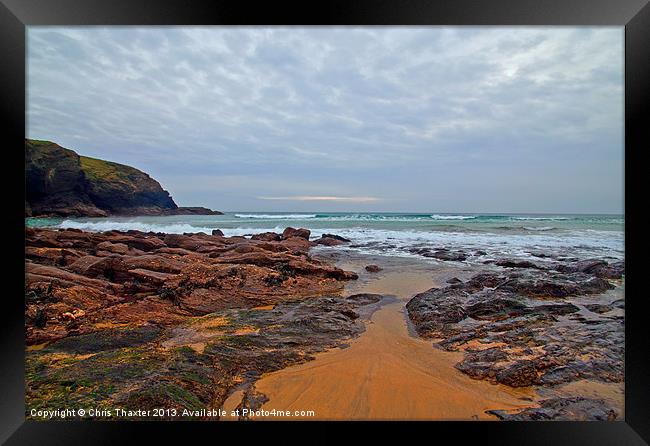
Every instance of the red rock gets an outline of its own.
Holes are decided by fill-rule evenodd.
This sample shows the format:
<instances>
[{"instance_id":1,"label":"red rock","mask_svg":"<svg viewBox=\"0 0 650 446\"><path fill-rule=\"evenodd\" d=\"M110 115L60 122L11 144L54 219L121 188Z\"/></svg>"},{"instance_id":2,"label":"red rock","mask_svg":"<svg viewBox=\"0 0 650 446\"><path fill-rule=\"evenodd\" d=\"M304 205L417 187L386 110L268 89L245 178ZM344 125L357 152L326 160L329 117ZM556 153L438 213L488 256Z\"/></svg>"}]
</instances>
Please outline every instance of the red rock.
<instances>
[{"instance_id":1,"label":"red rock","mask_svg":"<svg viewBox=\"0 0 650 446\"><path fill-rule=\"evenodd\" d=\"M251 240L272 241L281 241L283 236L274 232L265 232L263 233L255 234L251 236Z\"/></svg>"},{"instance_id":2,"label":"red rock","mask_svg":"<svg viewBox=\"0 0 650 446\"><path fill-rule=\"evenodd\" d=\"M303 230L285 231L287 236L277 241L278 236L267 235L251 240L240 237L225 237L202 234L187 235L144 233L138 231L94 233L64 230L31 229L26 232L26 305L27 336L29 344L92 331L115 324L177 324L189 316L230 308L246 308L277 303L282 300L336 294L343 289L343 281L357 278L355 274L310 258L308 252L312 244L308 239L309 231Z\"/></svg>"},{"instance_id":3,"label":"red rock","mask_svg":"<svg viewBox=\"0 0 650 446\"><path fill-rule=\"evenodd\" d=\"M132 276L139 280L141 280L158 285L162 285L165 281L175 276L174 274L160 272L143 269L133 269L128 271Z\"/></svg>"},{"instance_id":4,"label":"red rock","mask_svg":"<svg viewBox=\"0 0 650 446\"><path fill-rule=\"evenodd\" d=\"M26 258L32 260L37 263L52 265L68 265L83 255L82 253L76 250L65 248L57 248L39 247L27 246L25 250Z\"/></svg>"},{"instance_id":5,"label":"red rock","mask_svg":"<svg viewBox=\"0 0 650 446\"><path fill-rule=\"evenodd\" d=\"M123 243L114 243L107 241L106 242L102 242L97 245L97 249L106 251L119 254L126 254L129 250L129 246Z\"/></svg>"},{"instance_id":6,"label":"red rock","mask_svg":"<svg viewBox=\"0 0 650 446\"><path fill-rule=\"evenodd\" d=\"M282 237L284 239L288 239L292 237L297 237L305 239L309 240L310 232L308 229L301 228L297 229L291 227L287 227L283 232Z\"/></svg>"},{"instance_id":7,"label":"red rock","mask_svg":"<svg viewBox=\"0 0 650 446\"><path fill-rule=\"evenodd\" d=\"M147 252L161 248L165 246L165 242L164 242L155 236L144 236L124 235L111 238L111 243L118 243L125 244L132 248Z\"/></svg>"},{"instance_id":8,"label":"red rock","mask_svg":"<svg viewBox=\"0 0 650 446\"><path fill-rule=\"evenodd\" d=\"M206 243L196 237L189 236L185 235L175 234L167 234L164 238L164 242L167 246L175 248L182 248L191 251L195 251Z\"/></svg>"}]
</instances>

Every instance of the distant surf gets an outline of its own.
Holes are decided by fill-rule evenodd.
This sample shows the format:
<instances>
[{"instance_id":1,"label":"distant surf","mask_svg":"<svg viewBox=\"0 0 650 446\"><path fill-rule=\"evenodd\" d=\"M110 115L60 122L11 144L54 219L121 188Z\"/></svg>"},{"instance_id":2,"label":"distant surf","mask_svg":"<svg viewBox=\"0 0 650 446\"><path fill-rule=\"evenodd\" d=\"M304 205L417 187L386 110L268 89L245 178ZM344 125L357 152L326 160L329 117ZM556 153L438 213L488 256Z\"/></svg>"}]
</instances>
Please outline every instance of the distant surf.
<instances>
[{"instance_id":1,"label":"distant surf","mask_svg":"<svg viewBox=\"0 0 650 446\"><path fill-rule=\"evenodd\" d=\"M396 256L412 256L421 247L456 249L469 252L468 262L481 262L494 257L508 256L522 258L530 257L534 251L543 250L554 255L584 258L595 256L622 259L624 251L623 215L483 214L441 213L331 213L230 212L223 215L201 216L197 215L88 218L31 218L26 220L26 225L36 227L71 228L94 232L138 230L144 232L177 233L210 233L215 229L221 229L226 236L244 236L269 231L281 233L287 226L311 229L312 239L326 233L338 234L352 240L350 244L336 249L351 249L367 253Z\"/></svg>"}]
</instances>

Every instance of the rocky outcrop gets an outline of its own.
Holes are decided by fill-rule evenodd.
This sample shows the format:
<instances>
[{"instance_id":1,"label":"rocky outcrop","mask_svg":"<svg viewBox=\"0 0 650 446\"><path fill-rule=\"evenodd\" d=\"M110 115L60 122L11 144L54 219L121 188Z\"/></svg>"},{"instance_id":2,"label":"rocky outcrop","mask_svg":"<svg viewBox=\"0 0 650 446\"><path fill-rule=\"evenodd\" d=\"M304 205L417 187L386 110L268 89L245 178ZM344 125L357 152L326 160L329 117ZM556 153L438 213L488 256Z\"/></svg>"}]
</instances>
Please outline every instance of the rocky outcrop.
<instances>
[{"instance_id":1,"label":"rocky outcrop","mask_svg":"<svg viewBox=\"0 0 650 446\"><path fill-rule=\"evenodd\" d=\"M340 297L344 283L358 276L309 257L310 241L296 235L286 239L258 240L202 234L172 234L110 231L102 233L27 228L25 302L27 357L26 399L28 408L72 407L77 404L138 409L157 408L197 410L220 407L235 387L246 386L246 401L255 402L254 382L262 374L312 359L313 354L340 344L364 331L364 323L383 296L368 294ZM294 234L305 234L299 228Z\"/></svg>"},{"instance_id":2,"label":"rocky outcrop","mask_svg":"<svg viewBox=\"0 0 650 446\"><path fill-rule=\"evenodd\" d=\"M103 216L108 215L107 211L96 206L87 193L85 176L80 166L80 158L75 152L46 141L26 140L25 145L26 204L26 214L35 216L45 214L68 215Z\"/></svg>"},{"instance_id":3,"label":"rocky outcrop","mask_svg":"<svg viewBox=\"0 0 650 446\"><path fill-rule=\"evenodd\" d=\"M314 240L314 243L318 245L331 246L336 246L348 243L352 240L333 234L324 234L318 239Z\"/></svg>"},{"instance_id":4,"label":"rocky outcrop","mask_svg":"<svg viewBox=\"0 0 650 446\"><path fill-rule=\"evenodd\" d=\"M513 387L562 385L576 380L587 379L611 383L623 383L624 332L623 319L624 300L609 292L616 286L601 276L619 280L623 273L622 267L602 261L578 262L561 267L557 265L541 270L536 264L526 265L509 261L500 263L507 269L477 274L467 281L451 280L447 286L426 291L415 296L407 305L408 315L420 337L435 339L438 346L451 351L462 351L466 354L456 368L475 379L483 379Z\"/></svg>"},{"instance_id":5,"label":"rocky outcrop","mask_svg":"<svg viewBox=\"0 0 650 446\"><path fill-rule=\"evenodd\" d=\"M220 416L183 416L183 410L196 411L219 408L236 388L244 391L243 399L250 408L257 409L266 397L255 390L255 382L262 374L311 360L316 353L338 346L363 332L365 328L364 322L381 303L383 295L359 294L346 298L325 296L279 303L271 308L226 309L200 317L186 317L179 323L168 325L146 322L141 325L116 326L81 335L63 338L40 349L28 352L26 359L26 394L27 418L32 417L29 408L52 409L80 404L89 407L119 407L127 410L176 409L177 417L164 415L162 419L218 419ZM161 419L150 415L136 416L132 419Z\"/></svg>"},{"instance_id":6,"label":"rocky outcrop","mask_svg":"<svg viewBox=\"0 0 650 446\"><path fill-rule=\"evenodd\" d=\"M461 251L452 251L446 248L440 248L433 250L427 247L428 248L412 248L409 250L411 253L420 255L424 257L434 258L439 260L448 261L462 261L466 260L468 256L465 252Z\"/></svg>"},{"instance_id":7,"label":"rocky outcrop","mask_svg":"<svg viewBox=\"0 0 650 446\"><path fill-rule=\"evenodd\" d=\"M51 142L25 139L26 202L25 212L27 216L83 216L98 217L112 215L137 215L220 214L219 212L199 207L179 208L168 193L158 182L142 171L129 166L79 155L73 151Z\"/></svg>"},{"instance_id":8,"label":"rocky outcrop","mask_svg":"<svg viewBox=\"0 0 650 446\"><path fill-rule=\"evenodd\" d=\"M380 272L383 269L377 265L372 264L370 265L365 266L365 270L372 273Z\"/></svg>"},{"instance_id":9,"label":"rocky outcrop","mask_svg":"<svg viewBox=\"0 0 650 446\"><path fill-rule=\"evenodd\" d=\"M345 281L354 279L358 276L312 258L307 254L311 244L300 236L278 241L258 240L202 234L170 234L112 231L101 233L90 233L74 230L26 229L26 247L27 343L32 344L48 341L76 333L93 332L98 324L155 321L162 324L176 321L178 315L200 315L229 308L250 308L256 306L274 304L288 297L295 298L339 292ZM83 311L84 315L72 323L61 315Z\"/></svg>"},{"instance_id":10,"label":"rocky outcrop","mask_svg":"<svg viewBox=\"0 0 650 446\"><path fill-rule=\"evenodd\" d=\"M308 240L309 240L310 234L311 233L308 229L300 228L298 229L290 227L288 227L283 231L282 236L283 239L288 239L293 237L302 238Z\"/></svg>"},{"instance_id":11,"label":"rocky outcrop","mask_svg":"<svg viewBox=\"0 0 650 446\"><path fill-rule=\"evenodd\" d=\"M541 406L513 413L497 410L493 410L487 411L502 420L511 421L541 421L565 419L576 421L613 421L619 418L619 414L602 400L579 397L574 397L570 398L554 398L541 401Z\"/></svg>"},{"instance_id":12,"label":"rocky outcrop","mask_svg":"<svg viewBox=\"0 0 650 446\"><path fill-rule=\"evenodd\" d=\"M27 417L30 408L85 407L123 407L127 409L159 408L197 410L220 407L235 388L245 388L245 400L252 405L264 396L255 393L254 382L264 373L313 359L313 354L339 345L363 332L367 320L384 296L362 293L344 298L339 295L344 283L357 275L309 257L309 241L297 236L281 240L258 240L202 234L172 234L110 231L102 233L27 228L26 233L26 378Z\"/></svg>"}]
</instances>

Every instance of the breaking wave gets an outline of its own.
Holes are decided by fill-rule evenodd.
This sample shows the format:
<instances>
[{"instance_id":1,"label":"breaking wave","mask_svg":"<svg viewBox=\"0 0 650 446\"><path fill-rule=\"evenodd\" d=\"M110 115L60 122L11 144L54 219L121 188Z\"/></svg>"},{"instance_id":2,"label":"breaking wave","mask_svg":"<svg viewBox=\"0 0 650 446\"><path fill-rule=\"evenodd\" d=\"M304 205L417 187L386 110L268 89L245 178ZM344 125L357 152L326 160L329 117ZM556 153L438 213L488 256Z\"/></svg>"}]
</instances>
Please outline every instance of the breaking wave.
<instances>
[{"instance_id":1,"label":"breaking wave","mask_svg":"<svg viewBox=\"0 0 650 446\"><path fill-rule=\"evenodd\" d=\"M318 214L236 214L234 215L236 218L247 219L297 219L316 218Z\"/></svg>"}]
</instances>

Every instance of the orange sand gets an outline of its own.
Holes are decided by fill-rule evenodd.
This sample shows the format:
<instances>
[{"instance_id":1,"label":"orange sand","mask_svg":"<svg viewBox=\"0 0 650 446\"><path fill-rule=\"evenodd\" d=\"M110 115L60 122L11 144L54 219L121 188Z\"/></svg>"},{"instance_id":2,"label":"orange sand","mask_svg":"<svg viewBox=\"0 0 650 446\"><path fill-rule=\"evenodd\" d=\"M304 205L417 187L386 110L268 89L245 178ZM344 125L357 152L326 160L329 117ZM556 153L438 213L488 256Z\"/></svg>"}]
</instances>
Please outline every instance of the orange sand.
<instances>
[{"instance_id":1,"label":"orange sand","mask_svg":"<svg viewBox=\"0 0 650 446\"><path fill-rule=\"evenodd\" d=\"M315 418L287 418L292 420L307 419L417 419L440 420L495 419L484 411L488 409L513 409L531 406L536 394L532 388L516 389L471 379L453 367L462 357L462 353L451 353L434 348L431 342L409 336L404 305L411 296L434 286L432 275L419 272L388 272L365 283L361 281L351 285L346 294L362 292L392 294L401 298L399 302L384 306L373 315L366 331L345 349L335 349L319 354L315 360L265 375L255 385L256 390L268 396L269 401L262 406L262 410L314 410ZM241 393L230 397L227 406L236 406L241 399ZM277 417L262 417L259 419L277 419Z\"/></svg>"}]
</instances>

